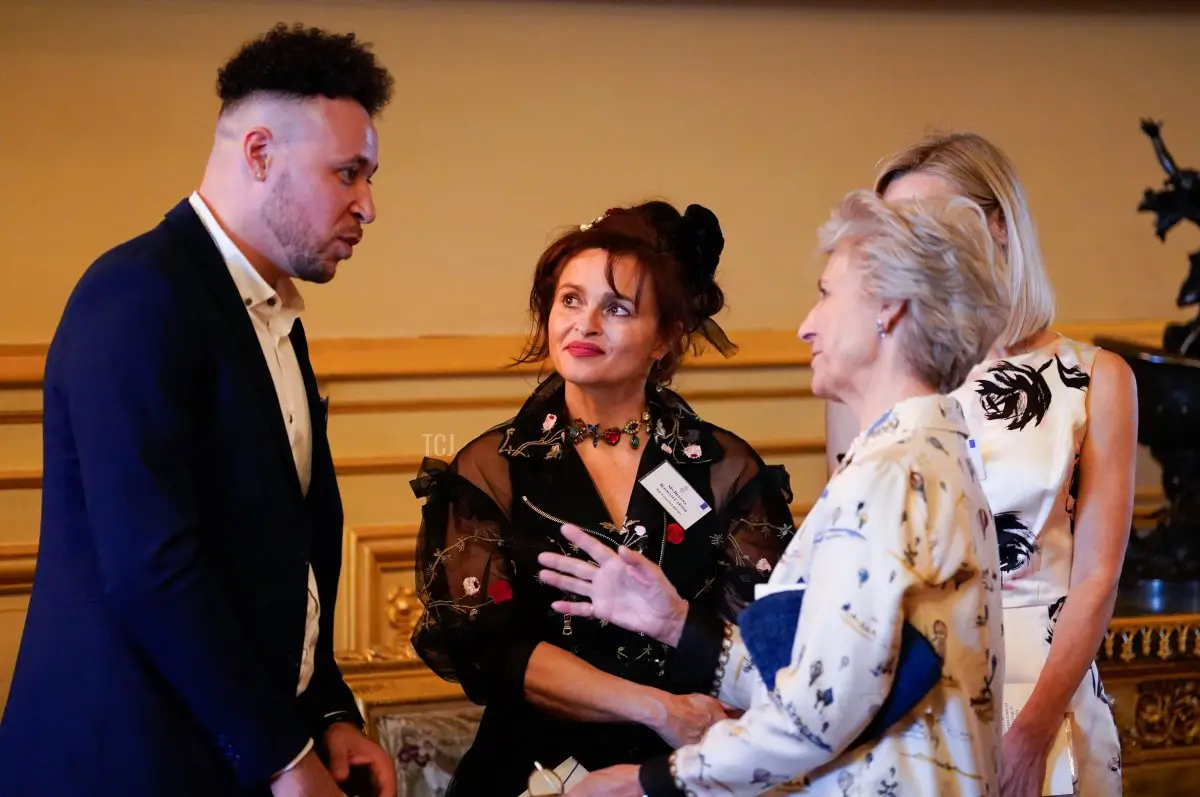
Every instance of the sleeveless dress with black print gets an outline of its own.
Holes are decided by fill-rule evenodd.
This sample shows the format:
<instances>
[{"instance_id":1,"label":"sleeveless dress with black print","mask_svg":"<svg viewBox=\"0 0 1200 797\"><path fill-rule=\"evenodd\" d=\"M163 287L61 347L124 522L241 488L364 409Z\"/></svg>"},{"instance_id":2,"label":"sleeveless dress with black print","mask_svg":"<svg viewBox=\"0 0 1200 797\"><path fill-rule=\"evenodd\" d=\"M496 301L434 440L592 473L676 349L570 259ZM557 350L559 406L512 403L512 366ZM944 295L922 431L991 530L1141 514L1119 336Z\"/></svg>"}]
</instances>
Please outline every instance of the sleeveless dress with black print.
<instances>
[{"instance_id":1,"label":"sleeveless dress with black print","mask_svg":"<svg viewBox=\"0 0 1200 797\"><path fill-rule=\"evenodd\" d=\"M953 396L959 400L983 459L983 489L995 515L1002 574L1008 588L1003 593L1007 683L1035 683L1045 663L1059 613L1068 599L1074 544L1074 506L1078 491L1079 457L1088 421L1086 400L1097 348L1059 336L1039 348L1012 357L981 363ZM1091 797L1108 797L1122 794L1120 744L1109 701L1094 661L1072 698L1069 710L1074 713L1075 735L1073 747L1079 765L1079 793Z\"/></svg>"}]
</instances>

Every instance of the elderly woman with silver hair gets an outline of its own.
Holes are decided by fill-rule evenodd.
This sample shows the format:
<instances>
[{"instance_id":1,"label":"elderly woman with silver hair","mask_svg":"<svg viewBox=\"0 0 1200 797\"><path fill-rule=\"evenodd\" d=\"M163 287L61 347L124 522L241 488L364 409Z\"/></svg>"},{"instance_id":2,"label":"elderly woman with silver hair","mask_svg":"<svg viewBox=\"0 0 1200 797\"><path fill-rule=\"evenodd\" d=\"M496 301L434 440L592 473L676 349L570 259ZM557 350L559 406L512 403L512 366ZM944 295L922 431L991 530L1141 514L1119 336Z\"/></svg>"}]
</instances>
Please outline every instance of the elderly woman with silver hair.
<instances>
[{"instance_id":1,"label":"elderly woman with silver hair","mask_svg":"<svg viewBox=\"0 0 1200 797\"><path fill-rule=\"evenodd\" d=\"M962 407L949 395L985 355L1010 315L1007 283L982 210L966 197L889 203L870 192L853 192L842 201L820 235L829 258L818 284L820 297L799 331L812 348L813 394L849 404L865 423L755 602L732 624L691 609L651 561L628 549L611 550L575 527L563 526L564 537L593 559L544 552L539 558L544 582L588 599L556 602L559 613L599 618L669 644L684 656L720 649L711 693L743 714L713 724L701 740L639 766L623 765L593 772L567 794L580 796L817 794L822 795L994 795L998 788L1003 647L1000 622L999 565L994 522L974 467Z\"/></svg>"},{"instance_id":2,"label":"elderly woman with silver hair","mask_svg":"<svg viewBox=\"0 0 1200 797\"><path fill-rule=\"evenodd\" d=\"M1093 797L1118 797L1122 793L1121 746L1113 713L1094 658L1112 618L1132 521L1136 466L1138 399L1132 369L1116 354L1051 331L1055 310L1054 295L1023 186L1012 160L994 143L974 132L958 132L928 137L888 157L880 168L875 191L887 201L961 195L971 198L987 213L993 238L1005 258L1012 310L1006 326L989 353L953 394L960 401L979 454L981 479L995 518L1000 555L1008 691L1021 710L1004 734L1000 797L1039 797L1054 778L1047 771L1075 769L1079 793ZM827 403L826 444L832 470L859 428L852 408L833 401Z\"/></svg>"}]
</instances>

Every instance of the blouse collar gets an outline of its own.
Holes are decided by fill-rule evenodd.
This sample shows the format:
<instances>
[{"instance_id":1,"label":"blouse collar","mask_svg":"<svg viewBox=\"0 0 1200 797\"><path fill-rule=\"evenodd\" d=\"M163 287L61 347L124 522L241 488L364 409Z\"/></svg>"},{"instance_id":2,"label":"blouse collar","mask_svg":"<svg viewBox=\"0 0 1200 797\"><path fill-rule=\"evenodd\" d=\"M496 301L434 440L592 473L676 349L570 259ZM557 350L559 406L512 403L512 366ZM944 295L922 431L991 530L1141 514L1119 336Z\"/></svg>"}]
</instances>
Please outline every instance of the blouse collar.
<instances>
[{"instance_id":1,"label":"blouse collar","mask_svg":"<svg viewBox=\"0 0 1200 797\"><path fill-rule=\"evenodd\" d=\"M842 463L847 465L856 453L909 436L918 430L938 430L959 434L966 438L970 436L961 404L949 395L934 394L913 397L900 401L859 434L849 449Z\"/></svg>"},{"instance_id":2,"label":"blouse collar","mask_svg":"<svg viewBox=\"0 0 1200 797\"><path fill-rule=\"evenodd\" d=\"M511 422L504 424L499 453L508 457L528 457L550 460L561 459L563 449L569 444L568 428L572 424L565 405L565 380L555 372L538 385ZM651 429L648 439L642 441L642 445L651 445L663 452L675 464L701 464L719 461L724 452L711 429L678 394L667 388L647 383L646 393Z\"/></svg>"}]
</instances>

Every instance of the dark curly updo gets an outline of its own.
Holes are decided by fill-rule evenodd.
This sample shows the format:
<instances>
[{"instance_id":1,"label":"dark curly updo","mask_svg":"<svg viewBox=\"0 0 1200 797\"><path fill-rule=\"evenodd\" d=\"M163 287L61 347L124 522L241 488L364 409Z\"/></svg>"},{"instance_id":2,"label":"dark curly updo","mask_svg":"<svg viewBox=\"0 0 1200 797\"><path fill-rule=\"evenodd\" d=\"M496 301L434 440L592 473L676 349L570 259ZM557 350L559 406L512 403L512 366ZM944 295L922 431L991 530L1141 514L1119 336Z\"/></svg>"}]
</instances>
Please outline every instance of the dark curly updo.
<instances>
[{"instance_id":1,"label":"dark curly updo","mask_svg":"<svg viewBox=\"0 0 1200 797\"><path fill-rule=\"evenodd\" d=\"M218 71L217 90L222 103L222 113L251 95L266 93L301 98L322 96L332 99L353 99L373 117L390 102L394 79L370 51L370 45L359 41L353 33L337 34L299 24L289 27L281 22L265 34L247 43Z\"/></svg>"},{"instance_id":2,"label":"dark curly updo","mask_svg":"<svg viewBox=\"0 0 1200 797\"><path fill-rule=\"evenodd\" d=\"M654 288L658 312L658 328L669 344L669 351L655 365L650 377L661 384L669 383L698 332L718 346L726 356L733 348L710 319L725 306L724 294L715 281L715 274L725 242L716 215L704 206L690 204L682 214L668 202L652 201L631 207L609 209L603 216L563 234L546 249L537 262L530 297L531 330L524 350L517 363L546 361L549 354L549 320L561 272L568 261L585 250L600 249L608 253L607 280L615 292L613 262L628 256L640 267L639 287L647 276Z\"/></svg>"}]
</instances>

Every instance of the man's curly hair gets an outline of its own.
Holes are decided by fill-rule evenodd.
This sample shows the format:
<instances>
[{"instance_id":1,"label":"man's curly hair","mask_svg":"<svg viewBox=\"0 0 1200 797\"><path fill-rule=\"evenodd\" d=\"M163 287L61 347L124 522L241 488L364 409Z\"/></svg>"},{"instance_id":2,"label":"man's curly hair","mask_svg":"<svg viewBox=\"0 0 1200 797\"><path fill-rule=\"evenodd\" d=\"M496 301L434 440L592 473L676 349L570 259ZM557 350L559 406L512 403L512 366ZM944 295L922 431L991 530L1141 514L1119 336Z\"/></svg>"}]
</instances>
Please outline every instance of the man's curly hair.
<instances>
[{"instance_id":1,"label":"man's curly hair","mask_svg":"<svg viewBox=\"0 0 1200 797\"><path fill-rule=\"evenodd\" d=\"M222 113L249 96L260 93L278 94L298 98L323 96L332 99L354 99L373 117L389 103L392 94L393 78L370 51L370 45L359 41L353 33L337 34L299 24L289 27L281 22L265 34L245 44L218 72L217 86Z\"/></svg>"}]
</instances>

